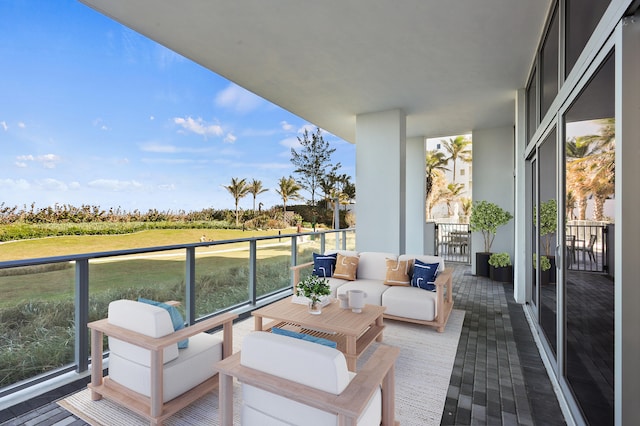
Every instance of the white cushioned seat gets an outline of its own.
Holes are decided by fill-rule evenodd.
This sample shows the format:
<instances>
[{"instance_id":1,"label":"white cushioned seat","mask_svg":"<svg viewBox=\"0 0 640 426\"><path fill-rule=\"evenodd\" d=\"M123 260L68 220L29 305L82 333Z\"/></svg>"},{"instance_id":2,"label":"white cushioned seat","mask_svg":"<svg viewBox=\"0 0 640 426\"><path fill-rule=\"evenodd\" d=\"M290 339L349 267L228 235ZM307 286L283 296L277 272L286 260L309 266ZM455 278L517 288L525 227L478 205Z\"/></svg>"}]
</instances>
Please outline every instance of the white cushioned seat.
<instances>
[{"instance_id":1,"label":"white cushioned seat","mask_svg":"<svg viewBox=\"0 0 640 426\"><path fill-rule=\"evenodd\" d=\"M374 279L358 279L354 281L348 281L337 289L337 295L346 294L350 290L363 290L366 294L365 299L365 304L369 304L378 306L382 306L382 295L391 287L386 285L385 285L383 281Z\"/></svg>"},{"instance_id":2,"label":"white cushioned seat","mask_svg":"<svg viewBox=\"0 0 640 426\"><path fill-rule=\"evenodd\" d=\"M164 356L164 377L163 402L169 401L194 387L217 373L213 365L222 358L222 339L206 333L199 333L189 338L188 348L178 350L177 343L165 349ZM110 354L109 359L109 377L114 381L145 396L150 397L150 351L109 337ZM110 303L108 319L110 323L153 337L162 337L175 332L169 314L164 308L129 300L119 300Z\"/></svg>"},{"instance_id":3,"label":"white cushioned seat","mask_svg":"<svg viewBox=\"0 0 640 426\"><path fill-rule=\"evenodd\" d=\"M355 374L348 371L344 355L336 349L310 342L285 336L264 332L253 332L244 338L240 355L241 365L327 392L338 395L348 386ZM303 425L308 426L337 425L337 416L243 383L242 388L243 401L242 414L242 425ZM379 389L370 400L367 407L358 420L358 424L366 425L381 424L381 393Z\"/></svg>"},{"instance_id":4,"label":"white cushioned seat","mask_svg":"<svg viewBox=\"0 0 640 426\"><path fill-rule=\"evenodd\" d=\"M385 314L401 317L405 317L419 320L432 321L436 318L437 298L437 293L415 287L399 286L389 286L387 290L381 295L382 305L386 307Z\"/></svg>"}]
</instances>

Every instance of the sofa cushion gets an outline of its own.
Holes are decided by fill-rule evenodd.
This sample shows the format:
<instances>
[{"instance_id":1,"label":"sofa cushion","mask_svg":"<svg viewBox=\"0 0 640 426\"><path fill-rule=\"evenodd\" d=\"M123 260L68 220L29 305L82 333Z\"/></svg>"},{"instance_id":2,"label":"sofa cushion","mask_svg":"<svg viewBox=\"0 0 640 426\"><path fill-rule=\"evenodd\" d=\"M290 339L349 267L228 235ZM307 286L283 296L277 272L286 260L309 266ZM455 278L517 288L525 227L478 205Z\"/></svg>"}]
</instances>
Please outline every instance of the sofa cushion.
<instances>
[{"instance_id":1,"label":"sofa cushion","mask_svg":"<svg viewBox=\"0 0 640 426\"><path fill-rule=\"evenodd\" d=\"M348 294L348 290L363 290L366 294L364 300L365 304L370 304L380 306L382 306L382 294L391 287L384 284L382 280L358 279L357 280L348 282L337 288L337 294Z\"/></svg>"},{"instance_id":2,"label":"sofa cushion","mask_svg":"<svg viewBox=\"0 0 640 426\"><path fill-rule=\"evenodd\" d=\"M359 256L359 261L357 273L357 278L371 279L383 281L385 280L387 268L386 267L386 259L391 259L395 260L399 257L395 254L391 253L373 252L361 252Z\"/></svg>"},{"instance_id":3,"label":"sofa cushion","mask_svg":"<svg viewBox=\"0 0 640 426\"><path fill-rule=\"evenodd\" d=\"M183 329L185 324L184 320L181 314L178 309L174 306L165 303L143 298L138 298L138 302L145 303L160 307L166 310L169 314L175 331ZM178 348L183 349L188 347L188 338L178 342Z\"/></svg>"},{"instance_id":4,"label":"sofa cushion","mask_svg":"<svg viewBox=\"0 0 640 426\"><path fill-rule=\"evenodd\" d=\"M317 253L313 253L313 259L314 265L312 273L317 276L328 278L332 276L335 269L337 258L337 253L322 255Z\"/></svg>"},{"instance_id":5,"label":"sofa cushion","mask_svg":"<svg viewBox=\"0 0 640 426\"><path fill-rule=\"evenodd\" d=\"M439 263L425 263L416 258L414 264L413 273L411 281L411 286L427 290L433 291L437 290L434 283L438 272Z\"/></svg>"},{"instance_id":6,"label":"sofa cushion","mask_svg":"<svg viewBox=\"0 0 640 426\"><path fill-rule=\"evenodd\" d=\"M272 333L282 335L315 343L334 348L338 347L337 346L336 342L326 339L310 335L276 327L271 328Z\"/></svg>"},{"instance_id":7,"label":"sofa cushion","mask_svg":"<svg viewBox=\"0 0 640 426\"><path fill-rule=\"evenodd\" d=\"M413 260L402 260L386 259L386 276L384 284L389 285L394 285L409 286L411 281L410 275L409 275Z\"/></svg>"},{"instance_id":8,"label":"sofa cushion","mask_svg":"<svg viewBox=\"0 0 640 426\"><path fill-rule=\"evenodd\" d=\"M333 275L334 277L344 279L350 281L355 280L359 262L359 257L345 256L339 253L337 256L336 268Z\"/></svg>"},{"instance_id":9,"label":"sofa cushion","mask_svg":"<svg viewBox=\"0 0 640 426\"><path fill-rule=\"evenodd\" d=\"M385 314L401 317L427 321L435 321L437 304L437 294L433 292L427 291L415 287L393 286L382 294L382 305L386 307Z\"/></svg>"},{"instance_id":10,"label":"sofa cushion","mask_svg":"<svg viewBox=\"0 0 640 426\"><path fill-rule=\"evenodd\" d=\"M425 263L440 263L438 271L445 271L445 264L443 256L427 255L422 255L404 254L397 257L400 260L406 260L410 259L415 260L419 260ZM413 273L413 268L412 266L410 275L414 274Z\"/></svg>"}]
</instances>

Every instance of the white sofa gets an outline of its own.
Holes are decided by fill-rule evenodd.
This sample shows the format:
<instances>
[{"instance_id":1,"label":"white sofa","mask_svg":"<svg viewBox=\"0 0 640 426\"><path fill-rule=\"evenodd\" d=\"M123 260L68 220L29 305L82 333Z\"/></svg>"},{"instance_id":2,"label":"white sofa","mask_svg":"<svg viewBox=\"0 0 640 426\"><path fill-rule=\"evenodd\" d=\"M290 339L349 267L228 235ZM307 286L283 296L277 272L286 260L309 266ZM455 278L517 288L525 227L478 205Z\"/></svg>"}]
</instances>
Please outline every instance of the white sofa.
<instances>
[{"instance_id":1,"label":"white sofa","mask_svg":"<svg viewBox=\"0 0 640 426\"><path fill-rule=\"evenodd\" d=\"M356 373L348 371L345 356L336 349L303 340L271 333L256 331L243 338L242 351L216 364L220 377L220 423L224 426L229 426L233 423L232 378L236 377L242 385L242 402L241 425L270 425L331 426L347 424L352 425L395 425L394 366L400 349L382 344L362 368ZM304 360L297 363L292 360Z\"/></svg>"},{"instance_id":2,"label":"white sofa","mask_svg":"<svg viewBox=\"0 0 640 426\"><path fill-rule=\"evenodd\" d=\"M453 307L452 286L452 269L446 269L443 258L438 256L424 255L397 255L392 253L376 252L361 252L338 250L332 250L324 254L337 253L347 256L355 256L359 258L355 280L350 281L333 277L327 278L334 297L345 294L350 290L363 290L366 294L365 303L386 307L385 318L399 320L433 326L440 332L444 331L448 318ZM386 259L401 260L418 259L426 263L439 263L439 272L435 281L436 291L434 292L411 286L388 285L384 284L387 272ZM299 281L301 269L314 265L310 262L293 267L293 290Z\"/></svg>"}]
</instances>

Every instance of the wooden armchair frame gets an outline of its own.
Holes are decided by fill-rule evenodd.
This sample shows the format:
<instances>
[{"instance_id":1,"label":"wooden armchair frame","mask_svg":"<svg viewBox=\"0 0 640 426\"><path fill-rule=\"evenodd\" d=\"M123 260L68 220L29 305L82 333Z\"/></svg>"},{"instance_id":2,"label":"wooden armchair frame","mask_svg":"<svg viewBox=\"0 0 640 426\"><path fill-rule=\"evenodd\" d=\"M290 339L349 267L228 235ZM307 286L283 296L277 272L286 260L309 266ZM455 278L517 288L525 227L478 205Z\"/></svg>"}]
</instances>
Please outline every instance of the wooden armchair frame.
<instances>
[{"instance_id":1,"label":"wooden armchair frame","mask_svg":"<svg viewBox=\"0 0 640 426\"><path fill-rule=\"evenodd\" d=\"M216 367L219 372L219 410L221 426L233 426L233 377L237 378L241 382L321 410L336 414L338 418L338 424L342 426L355 426L360 415L365 409L370 399L378 387L382 387L382 426L400 425L395 419L395 361L399 354L399 348L385 345L381 345L374 353L341 394L337 395L316 389L241 365L239 352L217 363Z\"/></svg>"},{"instance_id":2,"label":"wooden armchair frame","mask_svg":"<svg viewBox=\"0 0 640 426\"><path fill-rule=\"evenodd\" d=\"M91 399L95 401L104 397L114 401L149 419L151 425L160 425L167 418L195 401L218 386L218 381L215 375L190 390L163 404L163 364L164 348L194 335L222 326L223 330L223 358L230 356L232 352L233 320L237 318L236 314L226 313L197 323L160 338L153 338L109 323L107 318L89 323L88 326L91 330L91 382L88 386L91 390ZM104 334L150 351L150 369L151 397L147 397L115 382L107 377L103 377L103 338ZM166 302L175 306L179 302Z\"/></svg>"}]
</instances>

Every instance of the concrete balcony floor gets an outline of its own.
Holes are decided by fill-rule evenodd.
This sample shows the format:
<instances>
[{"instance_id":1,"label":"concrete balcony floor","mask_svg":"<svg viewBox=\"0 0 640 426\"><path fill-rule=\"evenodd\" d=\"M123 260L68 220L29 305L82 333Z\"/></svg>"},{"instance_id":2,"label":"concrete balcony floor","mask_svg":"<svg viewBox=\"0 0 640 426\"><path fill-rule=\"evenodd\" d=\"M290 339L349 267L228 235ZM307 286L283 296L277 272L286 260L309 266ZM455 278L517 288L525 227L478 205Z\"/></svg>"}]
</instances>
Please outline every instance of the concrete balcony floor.
<instances>
[{"instance_id":1,"label":"concrete balcony floor","mask_svg":"<svg viewBox=\"0 0 640 426\"><path fill-rule=\"evenodd\" d=\"M486 278L471 275L470 266L450 263L454 268L454 308L467 311L465 317L441 422L442 425L563 425L565 422L550 381L544 367L521 305L512 301L512 285L494 282ZM70 385L43 396L0 412L0 425L85 425L86 423L59 407L55 401L83 387L87 381Z\"/></svg>"}]
</instances>

